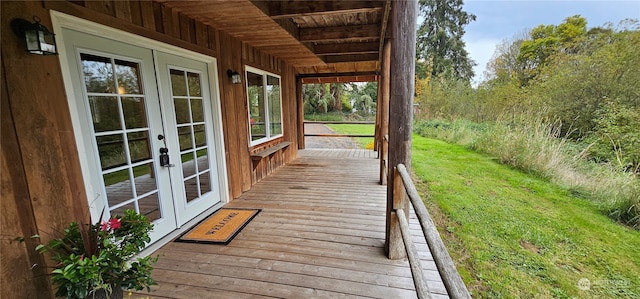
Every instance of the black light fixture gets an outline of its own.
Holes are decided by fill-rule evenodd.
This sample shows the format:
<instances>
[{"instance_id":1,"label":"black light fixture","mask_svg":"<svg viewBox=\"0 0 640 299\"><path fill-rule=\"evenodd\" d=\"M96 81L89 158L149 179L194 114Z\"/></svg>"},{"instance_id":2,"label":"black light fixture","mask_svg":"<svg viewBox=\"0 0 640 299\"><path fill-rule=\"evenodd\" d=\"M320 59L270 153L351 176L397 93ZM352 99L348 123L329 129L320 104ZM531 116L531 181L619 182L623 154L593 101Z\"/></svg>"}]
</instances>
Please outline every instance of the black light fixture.
<instances>
[{"instance_id":1,"label":"black light fixture","mask_svg":"<svg viewBox=\"0 0 640 299\"><path fill-rule=\"evenodd\" d=\"M27 48L28 51L33 54L44 55L58 55L55 39L55 34L49 31L45 26L40 23L41 19L37 16L33 16L34 24L24 19L19 19L19 18L12 20L11 25L14 33L20 37L25 39Z\"/></svg>"},{"instance_id":2,"label":"black light fixture","mask_svg":"<svg viewBox=\"0 0 640 299\"><path fill-rule=\"evenodd\" d=\"M239 84L241 83L241 79L240 75L237 71L233 71L230 69L228 69L227 72L227 74L231 80L232 83L235 84Z\"/></svg>"}]
</instances>

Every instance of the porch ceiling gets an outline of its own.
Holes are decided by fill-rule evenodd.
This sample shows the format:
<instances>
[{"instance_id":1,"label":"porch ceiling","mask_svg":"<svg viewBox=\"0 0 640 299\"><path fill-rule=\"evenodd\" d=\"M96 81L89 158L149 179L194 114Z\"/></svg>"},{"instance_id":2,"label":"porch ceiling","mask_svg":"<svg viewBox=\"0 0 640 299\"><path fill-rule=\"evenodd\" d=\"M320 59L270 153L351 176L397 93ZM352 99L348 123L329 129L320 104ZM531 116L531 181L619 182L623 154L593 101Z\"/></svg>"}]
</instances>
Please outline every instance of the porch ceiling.
<instances>
[{"instance_id":1,"label":"porch ceiling","mask_svg":"<svg viewBox=\"0 0 640 299\"><path fill-rule=\"evenodd\" d=\"M294 66L299 74L330 74L336 77L365 73L369 75L379 71L380 48L385 37L386 25L389 13L390 1L383 0L365 1L277 0L229 0L207 1L175 1L157 0L165 5L195 19L219 29L264 52L286 61Z\"/></svg>"}]
</instances>

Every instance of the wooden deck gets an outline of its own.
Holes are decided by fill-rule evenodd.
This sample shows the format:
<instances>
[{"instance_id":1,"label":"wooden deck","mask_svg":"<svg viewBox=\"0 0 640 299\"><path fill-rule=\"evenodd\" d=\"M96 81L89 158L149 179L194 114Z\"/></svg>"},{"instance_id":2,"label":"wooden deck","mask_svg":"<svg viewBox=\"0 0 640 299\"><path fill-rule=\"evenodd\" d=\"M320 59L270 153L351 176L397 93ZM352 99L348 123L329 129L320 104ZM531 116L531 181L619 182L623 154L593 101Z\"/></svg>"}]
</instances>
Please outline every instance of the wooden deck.
<instances>
[{"instance_id":1,"label":"wooden deck","mask_svg":"<svg viewBox=\"0 0 640 299\"><path fill-rule=\"evenodd\" d=\"M159 285L152 288L151 294L137 293L131 298L245 298L416 298L408 262L404 260L388 260L383 253L385 217L386 187L378 184L379 161L375 159L375 152L360 150L302 150L295 161L282 168L227 205L227 207L261 208L262 212L227 246L170 242L155 253L161 255L153 274ZM411 224L433 298L448 298L444 286L420 231L415 215L411 220Z\"/></svg>"}]
</instances>

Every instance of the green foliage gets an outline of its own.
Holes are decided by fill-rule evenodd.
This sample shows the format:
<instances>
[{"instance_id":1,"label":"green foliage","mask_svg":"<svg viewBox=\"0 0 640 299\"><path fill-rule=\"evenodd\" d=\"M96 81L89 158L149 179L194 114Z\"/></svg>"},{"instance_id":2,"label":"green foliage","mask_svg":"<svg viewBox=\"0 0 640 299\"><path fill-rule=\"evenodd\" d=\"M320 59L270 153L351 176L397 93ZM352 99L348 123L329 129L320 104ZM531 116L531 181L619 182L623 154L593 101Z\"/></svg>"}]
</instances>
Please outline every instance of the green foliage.
<instances>
[{"instance_id":1,"label":"green foliage","mask_svg":"<svg viewBox=\"0 0 640 299\"><path fill-rule=\"evenodd\" d=\"M462 10L463 0L419 0L420 14L424 19L417 32L417 39L416 60L428 63L428 68L422 63L417 64L416 74L423 79L428 76L426 69L430 69L432 76L440 76L468 82L474 76L472 67L476 64L468 56L463 39L464 32L464 26L475 20L476 16Z\"/></svg>"},{"instance_id":2,"label":"green foliage","mask_svg":"<svg viewBox=\"0 0 640 299\"><path fill-rule=\"evenodd\" d=\"M523 31L510 39L506 39L496 46L496 49L492 58L487 64L486 68L485 77L494 85L498 84L503 85L509 84L512 85L522 80L525 68L522 63L518 58L520 54L520 50L524 41L530 38L529 32Z\"/></svg>"},{"instance_id":3,"label":"green foliage","mask_svg":"<svg viewBox=\"0 0 640 299\"><path fill-rule=\"evenodd\" d=\"M158 259L148 256L131 260L134 256L140 252L150 240L148 235L153 226L145 216L138 214L132 210L126 210L122 216L118 215L104 222L91 225L73 222L65 229L62 237L53 239L45 244L38 245L36 250L41 253L49 252L58 264L51 274L53 283L59 287L55 295L71 299L82 299L100 290L105 290L110 294L115 286L127 289L141 290L157 283L151 277L152 265Z\"/></svg>"},{"instance_id":4,"label":"green foliage","mask_svg":"<svg viewBox=\"0 0 640 299\"><path fill-rule=\"evenodd\" d=\"M578 15L565 19L564 23L557 26L553 25L540 25L531 30L530 34L531 38L523 41L521 45L519 54L517 58L523 67L524 73L520 83L524 85L528 84L530 80L534 79L544 67L548 65L554 56L559 53L575 53L580 47L580 43L585 39L587 32L586 27L587 23L586 19Z\"/></svg>"},{"instance_id":5,"label":"green foliage","mask_svg":"<svg viewBox=\"0 0 640 299\"><path fill-rule=\"evenodd\" d=\"M317 113L305 114L304 119L310 121L343 121L346 119L346 115L344 113L340 112L333 112L329 113Z\"/></svg>"},{"instance_id":6,"label":"green foliage","mask_svg":"<svg viewBox=\"0 0 640 299\"><path fill-rule=\"evenodd\" d=\"M419 179L417 187L425 202L463 279L475 298L637 298L640 294L640 282L637 278L640 270L640 232L610 221L591 204L568 191L535 176L496 163L493 157L471 152L463 147L417 136L413 136L412 167ZM591 280L591 290L583 291L577 288L579 279ZM483 132L482 128L471 131Z\"/></svg>"},{"instance_id":7,"label":"green foliage","mask_svg":"<svg viewBox=\"0 0 640 299\"><path fill-rule=\"evenodd\" d=\"M617 163L621 168L638 173L640 172L640 135L637 130L640 130L640 107L633 108L613 102L607 102L604 107L596 112L595 127L594 133L587 138L594 146L590 148L592 155Z\"/></svg>"},{"instance_id":8,"label":"green foliage","mask_svg":"<svg viewBox=\"0 0 640 299\"><path fill-rule=\"evenodd\" d=\"M353 111L353 107L349 100L347 99L342 99L342 107L341 111L344 113L350 113Z\"/></svg>"},{"instance_id":9,"label":"green foliage","mask_svg":"<svg viewBox=\"0 0 640 299\"><path fill-rule=\"evenodd\" d=\"M368 117L368 115L375 114L375 106L377 94L377 82L368 82L364 84L349 83L349 84L342 83L320 84L307 84L303 85L304 110L305 115L320 115L328 113L342 112L346 114L352 113L355 107L360 117ZM313 119L305 118L309 120Z\"/></svg>"}]
</instances>

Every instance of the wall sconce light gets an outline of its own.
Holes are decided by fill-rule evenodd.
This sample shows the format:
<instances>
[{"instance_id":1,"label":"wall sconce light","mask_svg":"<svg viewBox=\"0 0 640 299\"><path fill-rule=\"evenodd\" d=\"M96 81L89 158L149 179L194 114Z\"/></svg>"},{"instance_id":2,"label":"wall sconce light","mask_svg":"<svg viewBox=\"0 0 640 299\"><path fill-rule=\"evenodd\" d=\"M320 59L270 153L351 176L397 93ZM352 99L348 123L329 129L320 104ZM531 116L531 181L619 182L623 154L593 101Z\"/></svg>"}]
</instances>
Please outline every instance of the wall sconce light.
<instances>
[{"instance_id":1,"label":"wall sconce light","mask_svg":"<svg viewBox=\"0 0 640 299\"><path fill-rule=\"evenodd\" d=\"M241 82L241 78L239 73L235 71L228 69L227 72L227 74L231 80L232 83L235 84L240 84Z\"/></svg>"},{"instance_id":2,"label":"wall sconce light","mask_svg":"<svg viewBox=\"0 0 640 299\"><path fill-rule=\"evenodd\" d=\"M33 16L34 24L24 19L16 19L12 20L11 25L14 33L20 37L25 39L27 48L28 51L33 54L44 55L58 55L55 40L55 34L49 31L44 25L40 24L41 19L37 16Z\"/></svg>"}]
</instances>

